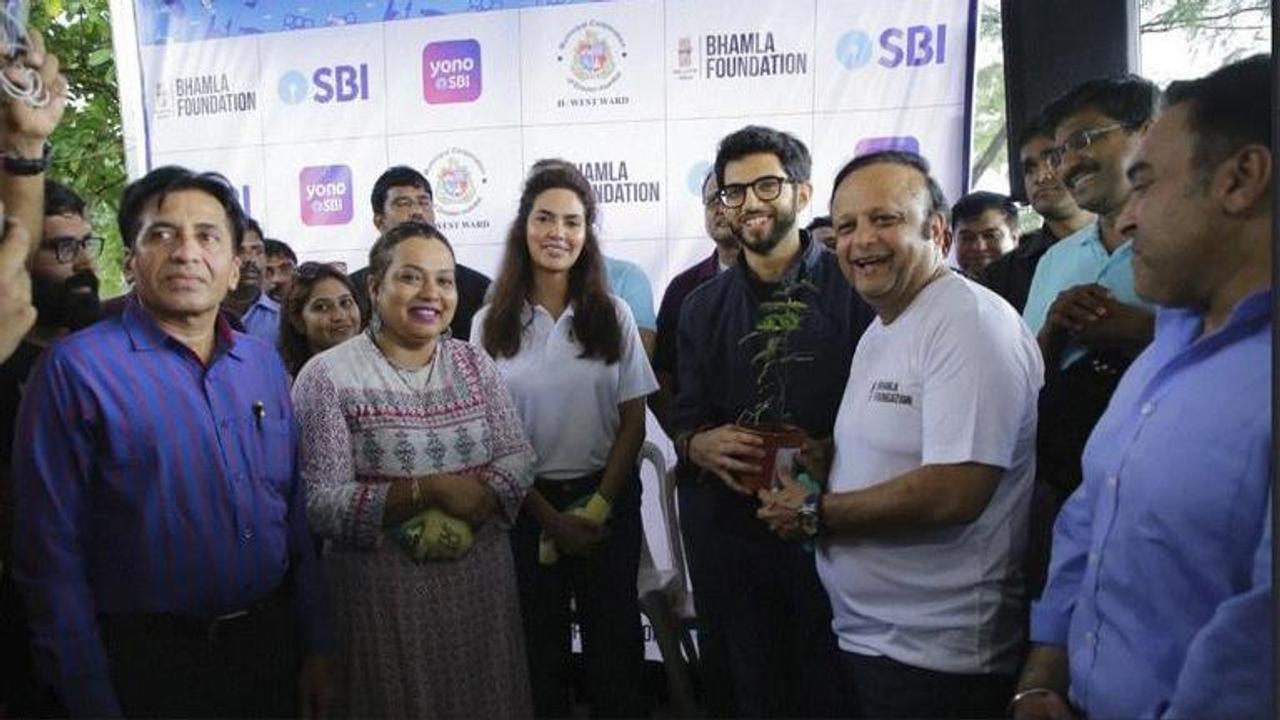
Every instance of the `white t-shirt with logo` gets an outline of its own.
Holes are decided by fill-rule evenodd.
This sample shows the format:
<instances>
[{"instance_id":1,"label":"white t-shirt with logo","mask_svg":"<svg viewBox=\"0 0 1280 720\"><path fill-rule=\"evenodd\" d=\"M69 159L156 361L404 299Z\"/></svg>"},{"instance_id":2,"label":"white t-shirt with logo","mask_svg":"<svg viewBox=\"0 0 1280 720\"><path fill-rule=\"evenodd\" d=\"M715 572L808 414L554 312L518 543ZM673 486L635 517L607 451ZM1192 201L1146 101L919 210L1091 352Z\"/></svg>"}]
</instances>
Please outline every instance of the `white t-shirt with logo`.
<instances>
[{"instance_id":1,"label":"white t-shirt with logo","mask_svg":"<svg viewBox=\"0 0 1280 720\"><path fill-rule=\"evenodd\" d=\"M542 306L526 306L523 318L526 322L517 355L494 360L510 391L525 431L537 455L535 474L540 478L568 480L603 470L620 426L619 404L655 392L658 384L643 349L633 315L623 300L611 294L621 329L622 351L619 361L609 366L600 358L581 358L582 347L573 336L574 306L570 306L555 320ZM487 305L476 312L472 324L471 343L483 348L483 323L491 307Z\"/></svg>"},{"instance_id":2,"label":"white t-shirt with logo","mask_svg":"<svg viewBox=\"0 0 1280 720\"><path fill-rule=\"evenodd\" d=\"M833 606L833 626L842 649L936 671L967 674L1016 672L1023 629L1019 611L1025 603L1021 565L1033 479L1038 392L1043 380L1043 365L1035 339L1009 303L985 288L951 272L927 285L897 319L887 326L876 318L859 342L834 430L835 452L829 485L832 492L857 490L885 482L924 465L976 462L1006 469L984 512L974 522L878 537L832 534L820 543L816 564Z\"/></svg>"}]
</instances>

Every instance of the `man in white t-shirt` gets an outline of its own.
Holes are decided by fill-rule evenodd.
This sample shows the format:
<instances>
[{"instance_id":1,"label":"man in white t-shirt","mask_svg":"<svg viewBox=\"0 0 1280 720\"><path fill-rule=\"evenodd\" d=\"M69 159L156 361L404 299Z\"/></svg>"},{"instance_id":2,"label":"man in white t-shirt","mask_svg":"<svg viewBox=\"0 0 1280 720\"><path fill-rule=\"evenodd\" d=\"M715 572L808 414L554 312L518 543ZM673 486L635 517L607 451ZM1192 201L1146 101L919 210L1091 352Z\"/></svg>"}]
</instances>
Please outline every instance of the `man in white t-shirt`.
<instances>
[{"instance_id":1,"label":"man in white t-shirt","mask_svg":"<svg viewBox=\"0 0 1280 720\"><path fill-rule=\"evenodd\" d=\"M1021 609L1025 602L1020 566L1033 476L1037 394L1044 374L1036 341L1015 311L995 293L946 269L942 252L946 204L924 158L909 153L887 152L855 158L837 174L831 207L841 271L878 315L857 346L836 424L827 493L812 493L788 478L783 490L762 494L760 516L782 537L818 536L818 572L833 604L834 628L860 708L849 709L868 717L989 717L1002 715L1025 642ZM821 477L824 471L815 460L808 469Z\"/></svg>"}]
</instances>

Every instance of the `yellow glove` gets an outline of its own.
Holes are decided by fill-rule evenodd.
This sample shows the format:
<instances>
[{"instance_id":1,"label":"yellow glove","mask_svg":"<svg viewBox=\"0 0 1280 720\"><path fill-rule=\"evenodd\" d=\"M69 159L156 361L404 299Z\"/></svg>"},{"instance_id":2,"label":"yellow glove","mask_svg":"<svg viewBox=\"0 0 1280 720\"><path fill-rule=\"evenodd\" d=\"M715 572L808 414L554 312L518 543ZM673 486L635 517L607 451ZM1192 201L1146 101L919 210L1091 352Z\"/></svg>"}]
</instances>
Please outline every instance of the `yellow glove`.
<instances>
[{"instance_id":1,"label":"yellow glove","mask_svg":"<svg viewBox=\"0 0 1280 720\"><path fill-rule=\"evenodd\" d=\"M591 495L587 502L583 505L572 508L568 513L588 520L598 526L603 525L611 515L611 503L597 492Z\"/></svg>"},{"instance_id":2,"label":"yellow glove","mask_svg":"<svg viewBox=\"0 0 1280 720\"><path fill-rule=\"evenodd\" d=\"M611 515L611 503L597 492L589 496L584 502L580 500L576 502L567 510L568 514L583 518L598 526L603 525ZM539 542L539 563L545 566L555 565L559 558L559 552L553 537L544 530L540 535Z\"/></svg>"},{"instance_id":3,"label":"yellow glove","mask_svg":"<svg viewBox=\"0 0 1280 720\"><path fill-rule=\"evenodd\" d=\"M439 509L431 508L401 525L398 532L401 543L413 558L420 562L424 560L454 560L463 557L472 547L474 538L471 528L466 522L450 516Z\"/></svg>"}]
</instances>

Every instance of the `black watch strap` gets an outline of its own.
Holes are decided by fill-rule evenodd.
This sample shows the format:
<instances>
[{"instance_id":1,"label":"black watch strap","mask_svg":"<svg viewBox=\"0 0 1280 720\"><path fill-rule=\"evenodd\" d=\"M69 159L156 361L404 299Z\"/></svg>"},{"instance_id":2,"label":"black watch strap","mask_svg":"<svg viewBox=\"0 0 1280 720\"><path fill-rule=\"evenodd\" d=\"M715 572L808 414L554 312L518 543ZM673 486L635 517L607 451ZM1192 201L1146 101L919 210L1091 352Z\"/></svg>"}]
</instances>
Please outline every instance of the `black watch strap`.
<instances>
[{"instance_id":1,"label":"black watch strap","mask_svg":"<svg viewBox=\"0 0 1280 720\"><path fill-rule=\"evenodd\" d=\"M51 146L47 141L44 145L42 158L33 159L18 157L9 152L2 156L2 161L5 172L10 175L19 176L32 176L44 173L48 168L51 155Z\"/></svg>"}]
</instances>

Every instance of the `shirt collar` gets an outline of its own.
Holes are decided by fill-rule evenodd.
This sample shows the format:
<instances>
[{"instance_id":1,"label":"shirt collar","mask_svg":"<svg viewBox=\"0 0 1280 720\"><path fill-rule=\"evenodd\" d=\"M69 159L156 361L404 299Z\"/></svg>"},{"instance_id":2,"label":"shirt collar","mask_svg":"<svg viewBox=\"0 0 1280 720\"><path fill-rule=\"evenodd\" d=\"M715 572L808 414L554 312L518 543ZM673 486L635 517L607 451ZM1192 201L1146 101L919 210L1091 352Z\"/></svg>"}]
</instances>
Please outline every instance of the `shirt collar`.
<instances>
[{"instance_id":1,"label":"shirt collar","mask_svg":"<svg viewBox=\"0 0 1280 720\"><path fill-rule=\"evenodd\" d=\"M186 349L180 342L170 336L162 329L148 310L143 306L135 292L128 298L121 316L123 325L135 351L148 351L167 346L172 347L176 345ZM228 356L238 360L242 359L237 341L237 333L223 311L219 311L215 323L215 343L214 360L224 349Z\"/></svg>"}]
</instances>

